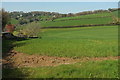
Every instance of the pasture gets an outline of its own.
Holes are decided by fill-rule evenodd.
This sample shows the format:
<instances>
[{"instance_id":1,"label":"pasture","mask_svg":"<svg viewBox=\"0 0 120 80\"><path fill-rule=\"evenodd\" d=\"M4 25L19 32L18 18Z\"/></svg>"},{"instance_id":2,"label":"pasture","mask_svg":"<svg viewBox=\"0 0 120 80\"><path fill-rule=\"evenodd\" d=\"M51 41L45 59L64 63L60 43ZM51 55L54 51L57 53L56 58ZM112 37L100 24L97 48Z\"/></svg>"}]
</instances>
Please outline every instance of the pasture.
<instances>
[{"instance_id":1,"label":"pasture","mask_svg":"<svg viewBox=\"0 0 120 80\"><path fill-rule=\"evenodd\" d=\"M118 26L100 26L96 27L90 27L74 28L70 28L64 29L66 28L60 29L44 29L40 34L42 37L42 39L32 39L23 41L19 41L14 43L16 46L14 48L16 51L25 53L30 54L35 54L51 56L66 57L100 57L113 56L117 56L118 50ZM22 46L16 45L18 44L23 44Z\"/></svg>"},{"instance_id":2,"label":"pasture","mask_svg":"<svg viewBox=\"0 0 120 80\"><path fill-rule=\"evenodd\" d=\"M87 19L73 20L57 21L53 22L54 21L41 22L41 26L46 27L57 27L70 26L75 26L86 25L93 24L91 25L100 24L108 24L112 23L112 17L106 17L102 18L97 18Z\"/></svg>"},{"instance_id":3,"label":"pasture","mask_svg":"<svg viewBox=\"0 0 120 80\"><path fill-rule=\"evenodd\" d=\"M51 29L43 29L41 33L38 35L42 37L43 38L25 40L21 41L7 41L3 44L4 46L3 51L4 51L10 47L12 46L7 46L7 43L11 44L12 42L13 50L30 55L36 55L36 54L40 56L49 56L54 57L52 56L61 57L77 58L79 59L88 57L91 58L98 58L103 57L108 58L106 57L112 56L110 57L118 56L118 26L99 26L95 27L89 27L71 28ZM3 71L3 77L6 78L31 78L118 78L118 60L109 60L109 57L108 60L92 60L74 63L75 64L62 64L57 66L29 67L14 68L12 69L8 68L4 68Z\"/></svg>"},{"instance_id":4,"label":"pasture","mask_svg":"<svg viewBox=\"0 0 120 80\"><path fill-rule=\"evenodd\" d=\"M84 19L93 18L102 17L100 18L105 17L109 17L113 15L110 13L108 12L99 12L101 13L94 14L84 15L71 17L66 17L55 19L55 21L67 20L74 19ZM115 13L116 16L117 11L115 12L113 14Z\"/></svg>"},{"instance_id":5,"label":"pasture","mask_svg":"<svg viewBox=\"0 0 120 80\"><path fill-rule=\"evenodd\" d=\"M109 13L111 12L105 12L93 14L84 15L71 17L66 17L55 19L52 21L40 21L42 27L57 27L72 26L76 26L85 25L89 25L104 24L111 24L113 22L114 18L112 17L116 16L117 18L118 14L118 11L114 11L114 12Z\"/></svg>"},{"instance_id":6,"label":"pasture","mask_svg":"<svg viewBox=\"0 0 120 80\"><path fill-rule=\"evenodd\" d=\"M12 68L6 68L6 66L11 67L7 64L4 65L6 65L4 69L3 70L3 78L118 78L118 58L116 57L119 57L118 50L118 26L114 24L115 25L111 24L114 22L114 18L118 17L118 11L115 11L111 12L106 12L84 15L77 16L71 17L67 17L57 18L53 20L52 21L53 16L51 15L44 16L46 15L36 16L38 17L35 17L41 19L37 21L32 20L35 22L31 29L37 25L41 25L36 27L42 27L39 32L37 36L42 38L36 38L32 39L28 38L24 40L16 41L18 40L3 40L2 48L3 56L5 52L10 54L7 58L7 62L11 61ZM16 30L13 34L16 35L23 29L24 30L27 25L27 24L31 25L29 21L25 24L21 25L20 26L19 21L12 17L11 22L11 23L17 25ZM104 26L78 27L72 28L69 28L75 26L92 25L98 25L100 24L104 24ZM50 28L46 29L43 27L66 27L64 26L70 27L68 28ZM105 24L110 24L109 26L105 26ZM26 17L29 19L30 16ZM50 18L51 20L46 20ZM25 17L21 17L21 19L23 18ZM46 63L48 64L46 67ZM26 30L29 31L31 30Z\"/></svg>"}]
</instances>

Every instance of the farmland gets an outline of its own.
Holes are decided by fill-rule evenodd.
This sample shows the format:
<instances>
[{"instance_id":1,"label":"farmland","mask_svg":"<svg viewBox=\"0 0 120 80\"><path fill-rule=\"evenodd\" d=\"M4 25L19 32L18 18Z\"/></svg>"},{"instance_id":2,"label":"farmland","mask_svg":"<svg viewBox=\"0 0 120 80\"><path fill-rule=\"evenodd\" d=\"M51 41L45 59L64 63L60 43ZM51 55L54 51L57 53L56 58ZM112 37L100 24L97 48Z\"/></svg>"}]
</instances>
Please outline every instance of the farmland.
<instances>
[{"instance_id":1,"label":"farmland","mask_svg":"<svg viewBox=\"0 0 120 80\"><path fill-rule=\"evenodd\" d=\"M41 22L41 25L44 27L56 27L71 26L78 26L83 25L87 25L91 24L89 25L102 24L109 24L113 22L113 17L116 16L117 18L118 14L118 11L120 10L116 11L115 11L111 13L109 12L105 12L93 14L84 15L72 17L59 18L54 20L54 21Z\"/></svg>"},{"instance_id":2,"label":"farmland","mask_svg":"<svg viewBox=\"0 0 120 80\"><path fill-rule=\"evenodd\" d=\"M81 57L102 57L111 56L115 56L119 55L117 53L118 46L116 45L118 44L117 41L118 36L117 32L118 28L117 26L99 26L97 27L88 27L78 28L60 29L53 29L43 30L43 32L39 35L42 35L42 39L37 39L22 41L17 42L14 44L18 44L22 43L26 45L24 45L19 47L19 46L14 47L14 49L20 52L31 54L36 54L52 56L67 57L76 57L74 56Z\"/></svg>"},{"instance_id":3,"label":"farmland","mask_svg":"<svg viewBox=\"0 0 120 80\"><path fill-rule=\"evenodd\" d=\"M83 19L87 18L86 19L90 18L103 17L108 17L112 16L112 14L108 12L102 12L104 13L100 13L94 14L84 15L73 17L68 17L55 19L55 21L65 20L74 19L82 19L85 18ZM118 12L113 12L116 13Z\"/></svg>"},{"instance_id":4,"label":"farmland","mask_svg":"<svg viewBox=\"0 0 120 80\"><path fill-rule=\"evenodd\" d=\"M41 22L41 20L37 22L43 27L63 27L67 26L68 27L75 26L92 25L108 24L112 24L114 22L114 18L117 17L119 18L118 14L119 10L111 12L100 12L92 14L83 15L77 16L65 17L53 19L51 22L51 20L47 20L47 17L49 19L53 17L51 16L39 16L39 19L43 19ZM18 25L19 20L13 19L12 17L11 23L16 24L17 23Z\"/></svg>"},{"instance_id":5,"label":"farmland","mask_svg":"<svg viewBox=\"0 0 120 80\"><path fill-rule=\"evenodd\" d=\"M119 77L118 72L118 58L120 58L120 56L118 53L118 30L119 26L118 25L119 23L118 10L116 11L104 11L90 14L86 14L77 16L72 16L68 17L68 15L65 17L60 17L61 15L64 16L64 14L52 13L47 12L47 14L42 12L41 11L39 17L37 11L37 16L31 17L31 13L26 13L21 17L19 18L12 14L13 16L11 20L11 23L15 25L16 29L13 33L15 36L19 36L18 33L22 34L24 33L24 36L12 40L12 39L8 40L4 39L3 40L2 48L3 56L6 59L2 62L4 63L3 68L3 78L117 78ZM33 34L31 38L25 35L29 35L31 33L35 33L36 30L38 34L36 38ZM53 18L53 15L60 15L56 18ZM28 30L29 34L25 34ZM102 23L105 26L101 26ZM36 28L35 27L40 27L35 30ZM87 27L84 25L88 25ZM8 54L7 56L6 58L6 54ZM51 15L46 15L49 14ZM28 17L23 17L26 16ZM28 20L31 19L30 21ZM20 38L21 40L18 39ZM34 30L33 29L34 26ZM23 29L23 33L22 32Z\"/></svg>"},{"instance_id":6,"label":"farmland","mask_svg":"<svg viewBox=\"0 0 120 80\"><path fill-rule=\"evenodd\" d=\"M86 19L76 20L72 20L58 21L55 22L51 21L45 22L41 22L41 25L44 27L50 27L48 26L52 27L56 27L69 26L73 26L86 25L93 24L91 25L100 24L107 24L112 23L112 18L110 17L106 17L104 18L100 18Z\"/></svg>"},{"instance_id":7,"label":"farmland","mask_svg":"<svg viewBox=\"0 0 120 80\"><path fill-rule=\"evenodd\" d=\"M29 55L51 56L62 57L76 58L80 59L88 57L91 58L97 57L95 58L107 57L112 56L110 57L118 56L118 45L117 47L118 41L118 26L99 26L95 27L89 27L75 28L51 29L43 29L39 36L42 36L42 38L38 39L31 39L23 41L16 41L11 44L16 45L14 48L14 50L19 52L21 53L25 53ZM111 60L107 59L109 60L97 61L98 60L92 61L92 60L80 62L72 64L63 64L59 66L54 66L34 67L27 67L11 69L4 69L3 72L4 77L12 78L13 77L21 77L25 76L28 78L117 78L118 76L117 72L118 73L117 69L118 67L117 65L118 61L116 60ZM9 71L11 72L9 75ZM94 69L92 68L95 67Z\"/></svg>"}]
</instances>

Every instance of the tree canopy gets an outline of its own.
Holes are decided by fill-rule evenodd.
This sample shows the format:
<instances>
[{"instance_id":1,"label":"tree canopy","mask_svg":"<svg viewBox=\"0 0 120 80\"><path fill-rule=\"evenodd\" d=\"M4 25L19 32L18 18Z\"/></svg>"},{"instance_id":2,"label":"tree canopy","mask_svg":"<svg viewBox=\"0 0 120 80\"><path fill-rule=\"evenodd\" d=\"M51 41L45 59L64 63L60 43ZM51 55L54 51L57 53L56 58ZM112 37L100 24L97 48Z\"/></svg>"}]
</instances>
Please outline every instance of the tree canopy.
<instances>
[{"instance_id":1,"label":"tree canopy","mask_svg":"<svg viewBox=\"0 0 120 80\"><path fill-rule=\"evenodd\" d=\"M10 19L8 11L7 13L3 8L0 12L2 13L2 31L5 27L5 26L9 21Z\"/></svg>"}]
</instances>

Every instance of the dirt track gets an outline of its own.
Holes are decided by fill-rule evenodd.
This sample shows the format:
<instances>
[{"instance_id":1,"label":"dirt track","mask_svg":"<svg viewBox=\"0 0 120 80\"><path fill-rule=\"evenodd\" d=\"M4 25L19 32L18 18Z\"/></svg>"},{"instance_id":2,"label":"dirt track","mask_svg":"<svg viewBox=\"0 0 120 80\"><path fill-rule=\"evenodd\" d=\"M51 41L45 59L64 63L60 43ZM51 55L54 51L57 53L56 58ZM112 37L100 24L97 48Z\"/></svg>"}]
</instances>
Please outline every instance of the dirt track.
<instances>
[{"instance_id":1,"label":"dirt track","mask_svg":"<svg viewBox=\"0 0 120 80\"><path fill-rule=\"evenodd\" d=\"M120 59L120 56L116 57L106 57L92 58L87 57L83 58L79 58L78 60L78 58L74 58L60 57L54 57L46 56L34 55L30 55L22 53L17 52L13 50L11 51L10 51L7 57L3 57L5 58L2 60L3 68L8 68L23 67L33 67L48 66L57 66L63 64L72 64L78 62L90 61L94 61L109 60L116 60Z\"/></svg>"}]
</instances>

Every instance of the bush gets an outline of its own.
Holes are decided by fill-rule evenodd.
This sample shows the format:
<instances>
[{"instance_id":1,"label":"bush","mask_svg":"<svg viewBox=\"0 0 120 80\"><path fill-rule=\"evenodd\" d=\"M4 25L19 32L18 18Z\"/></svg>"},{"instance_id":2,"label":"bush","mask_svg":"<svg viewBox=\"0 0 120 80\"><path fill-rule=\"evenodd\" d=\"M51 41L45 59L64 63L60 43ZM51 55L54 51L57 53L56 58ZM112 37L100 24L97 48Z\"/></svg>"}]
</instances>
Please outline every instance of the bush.
<instances>
[{"instance_id":1,"label":"bush","mask_svg":"<svg viewBox=\"0 0 120 80\"><path fill-rule=\"evenodd\" d=\"M24 29L20 30L20 34L21 32L24 36L31 37L38 37L39 32L40 34L41 29L40 24L35 22L31 22L33 23L30 23L24 26L22 26L23 28Z\"/></svg>"},{"instance_id":2,"label":"bush","mask_svg":"<svg viewBox=\"0 0 120 80\"><path fill-rule=\"evenodd\" d=\"M20 21L19 19L19 23L20 25L27 24L29 22L25 19L21 19Z\"/></svg>"}]
</instances>

